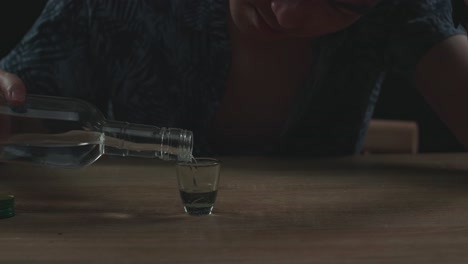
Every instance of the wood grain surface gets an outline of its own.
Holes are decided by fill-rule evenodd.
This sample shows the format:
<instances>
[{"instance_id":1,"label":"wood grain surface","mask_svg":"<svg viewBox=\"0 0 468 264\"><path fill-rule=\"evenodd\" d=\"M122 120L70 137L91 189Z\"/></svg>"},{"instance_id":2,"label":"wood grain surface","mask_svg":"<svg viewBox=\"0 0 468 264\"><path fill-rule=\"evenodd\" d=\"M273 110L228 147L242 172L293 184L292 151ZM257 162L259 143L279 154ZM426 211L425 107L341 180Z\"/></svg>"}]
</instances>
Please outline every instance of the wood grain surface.
<instances>
[{"instance_id":1,"label":"wood grain surface","mask_svg":"<svg viewBox=\"0 0 468 264\"><path fill-rule=\"evenodd\" d=\"M376 155L337 159L291 159L255 157L222 158L221 180L214 215L198 217L185 215L178 192L174 164L156 160L115 158L103 158L92 166L79 170L62 170L20 165L0 164L0 194L13 194L16 198L16 217L0 220L0 263L113 263L378 263L468 263L468 154L457 154L421 155Z\"/></svg>"}]
</instances>

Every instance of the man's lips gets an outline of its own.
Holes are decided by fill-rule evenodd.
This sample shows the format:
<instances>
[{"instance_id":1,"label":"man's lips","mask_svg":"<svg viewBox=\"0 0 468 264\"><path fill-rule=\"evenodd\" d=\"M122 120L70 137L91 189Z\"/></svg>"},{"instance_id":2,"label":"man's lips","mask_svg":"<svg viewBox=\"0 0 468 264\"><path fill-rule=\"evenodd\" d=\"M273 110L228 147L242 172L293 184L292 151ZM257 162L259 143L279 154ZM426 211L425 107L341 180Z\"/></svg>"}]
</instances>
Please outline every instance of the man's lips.
<instances>
[{"instance_id":1,"label":"man's lips","mask_svg":"<svg viewBox=\"0 0 468 264\"><path fill-rule=\"evenodd\" d=\"M353 4L345 2L337 1L330 1L330 4L334 7L341 10L348 11L360 15L365 14L371 10L374 6L375 5L363 4Z\"/></svg>"}]
</instances>

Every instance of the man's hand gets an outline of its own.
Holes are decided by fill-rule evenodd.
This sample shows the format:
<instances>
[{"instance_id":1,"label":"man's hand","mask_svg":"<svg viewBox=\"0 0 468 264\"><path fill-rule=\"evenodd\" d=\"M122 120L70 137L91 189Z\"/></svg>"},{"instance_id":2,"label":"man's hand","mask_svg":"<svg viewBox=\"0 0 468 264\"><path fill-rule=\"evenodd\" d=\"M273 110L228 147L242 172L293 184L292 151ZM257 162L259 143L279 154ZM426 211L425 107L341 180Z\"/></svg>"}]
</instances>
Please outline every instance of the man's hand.
<instances>
[{"instance_id":1,"label":"man's hand","mask_svg":"<svg viewBox=\"0 0 468 264\"><path fill-rule=\"evenodd\" d=\"M4 101L8 105L12 107L16 107L21 105L25 102L26 90L24 83L16 75L0 70L0 100ZM7 139L10 133L11 126L9 116L3 114L0 110L0 144ZM0 103L1 106L4 103Z\"/></svg>"},{"instance_id":2,"label":"man's hand","mask_svg":"<svg viewBox=\"0 0 468 264\"><path fill-rule=\"evenodd\" d=\"M26 89L24 84L20 78L13 74L0 70L0 94L8 104L13 105L20 105L24 102L26 93Z\"/></svg>"}]
</instances>

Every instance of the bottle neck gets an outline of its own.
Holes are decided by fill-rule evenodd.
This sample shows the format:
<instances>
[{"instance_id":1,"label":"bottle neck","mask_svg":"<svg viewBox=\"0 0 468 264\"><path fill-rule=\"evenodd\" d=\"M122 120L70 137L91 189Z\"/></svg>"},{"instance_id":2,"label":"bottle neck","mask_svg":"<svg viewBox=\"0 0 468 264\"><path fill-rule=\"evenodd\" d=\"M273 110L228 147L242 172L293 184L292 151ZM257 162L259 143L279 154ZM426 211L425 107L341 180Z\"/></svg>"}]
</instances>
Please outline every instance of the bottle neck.
<instances>
[{"instance_id":1,"label":"bottle neck","mask_svg":"<svg viewBox=\"0 0 468 264\"><path fill-rule=\"evenodd\" d=\"M124 122L112 121L106 120L106 123L102 126L102 131L104 135L104 154L122 156L129 156L153 158L159 158L165 160L169 160L190 161L192 157L193 143L193 135L191 131L175 128L161 128L153 126L135 124Z\"/></svg>"}]
</instances>

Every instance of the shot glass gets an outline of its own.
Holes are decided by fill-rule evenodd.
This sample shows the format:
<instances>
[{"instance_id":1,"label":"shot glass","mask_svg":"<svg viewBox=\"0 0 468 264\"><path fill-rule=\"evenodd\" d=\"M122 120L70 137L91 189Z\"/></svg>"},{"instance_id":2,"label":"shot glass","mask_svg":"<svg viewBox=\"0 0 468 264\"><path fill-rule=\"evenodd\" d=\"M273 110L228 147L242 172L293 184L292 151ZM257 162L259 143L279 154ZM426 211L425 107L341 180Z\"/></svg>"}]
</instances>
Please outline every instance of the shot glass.
<instances>
[{"instance_id":1,"label":"shot glass","mask_svg":"<svg viewBox=\"0 0 468 264\"><path fill-rule=\"evenodd\" d=\"M176 168L177 175L180 194L184 207L186 213L190 215L211 215L217 195L221 164L219 160L210 158L197 158L190 162L183 162L177 163Z\"/></svg>"}]
</instances>

